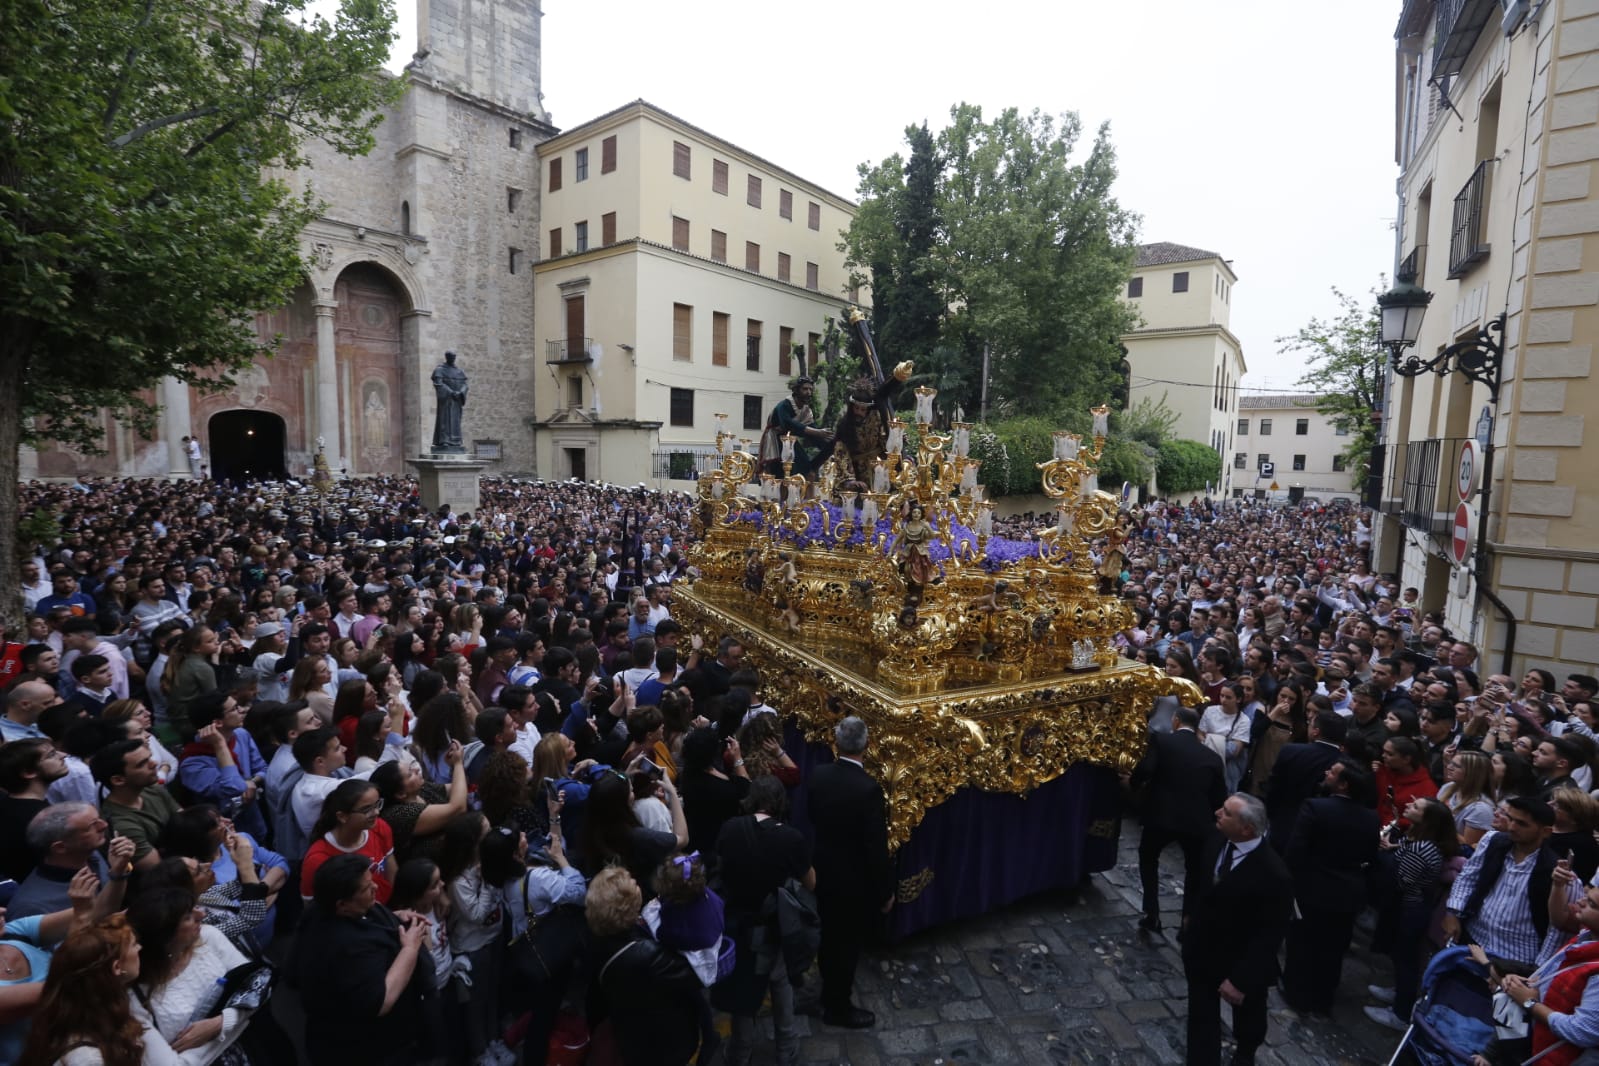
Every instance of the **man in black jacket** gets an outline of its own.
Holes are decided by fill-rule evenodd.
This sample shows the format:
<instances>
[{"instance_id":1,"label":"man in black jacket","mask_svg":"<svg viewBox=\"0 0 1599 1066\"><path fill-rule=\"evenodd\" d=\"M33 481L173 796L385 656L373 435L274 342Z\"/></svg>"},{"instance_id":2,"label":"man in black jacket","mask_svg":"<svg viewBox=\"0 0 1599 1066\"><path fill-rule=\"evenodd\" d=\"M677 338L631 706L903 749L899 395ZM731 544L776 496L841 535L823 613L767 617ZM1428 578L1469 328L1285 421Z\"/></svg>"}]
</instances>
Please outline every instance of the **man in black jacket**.
<instances>
[{"instance_id":1,"label":"man in black jacket","mask_svg":"<svg viewBox=\"0 0 1599 1066\"><path fill-rule=\"evenodd\" d=\"M1324 796L1305 801L1296 820L1293 837L1282 850L1293 879L1298 915L1289 927L1283 981L1285 1002L1299 1010L1330 1011L1338 988L1342 961L1350 944L1355 919L1366 903L1366 869L1378 858L1380 823L1373 807L1374 787L1371 774L1352 759L1342 756L1325 771Z\"/></svg>"},{"instance_id":2,"label":"man in black jacket","mask_svg":"<svg viewBox=\"0 0 1599 1066\"><path fill-rule=\"evenodd\" d=\"M1200 877L1201 854L1208 838L1214 833L1211 814L1226 797L1225 770L1221 757L1199 740L1196 730L1200 716L1194 709L1180 706L1173 712L1173 730L1170 734L1150 733L1147 753L1132 774L1130 784L1134 795L1147 795L1139 853L1144 915L1138 926L1150 933L1161 931L1158 878L1160 855L1170 843L1178 843L1183 852L1185 864L1184 914Z\"/></svg>"},{"instance_id":3,"label":"man in black jacket","mask_svg":"<svg viewBox=\"0 0 1599 1066\"><path fill-rule=\"evenodd\" d=\"M822 926L818 958L824 1023L849 1028L868 1028L876 1022L873 1013L851 1004L854 975L863 941L876 929L881 916L891 909L895 892L887 840L885 795L878 783L868 774L862 762L868 739L866 723L853 715L842 720L834 730L838 760L815 768L808 785L808 813L815 832L814 862L819 913Z\"/></svg>"},{"instance_id":4,"label":"man in black jacket","mask_svg":"<svg viewBox=\"0 0 1599 1066\"><path fill-rule=\"evenodd\" d=\"M1267 1032L1267 994L1278 973L1277 953L1287 929L1292 908L1292 878L1276 851L1262 845L1267 822L1264 804L1254 797L1239 793L1227 798L1214 815L1221 835L1207 846L1200 880L1184 921L1182 954L1188 989L1187 1049L1189 1066L1220 1066L1220 1003L1224 998L1233 1008L1233 1031L1237 1044L1231 1066L1251 1066Z\"/></svg>"},{"instance_id":5,"label":"man in black jacket","mask_svg":"<svg viewBox=\"0 0 1599 1066\"><path fill-rule=\"evenodd\" d=\"M1270 825L1269 840L1281 854L1292 839L1295 821L1304 802L1319 794L1327 770L1341 755L1348 728L1344 719L1335 713L1323 711L1314 716L1308 726L1309 743L1284 745L1265 784L1264 797Z\"/></svg>"}]
</instances>

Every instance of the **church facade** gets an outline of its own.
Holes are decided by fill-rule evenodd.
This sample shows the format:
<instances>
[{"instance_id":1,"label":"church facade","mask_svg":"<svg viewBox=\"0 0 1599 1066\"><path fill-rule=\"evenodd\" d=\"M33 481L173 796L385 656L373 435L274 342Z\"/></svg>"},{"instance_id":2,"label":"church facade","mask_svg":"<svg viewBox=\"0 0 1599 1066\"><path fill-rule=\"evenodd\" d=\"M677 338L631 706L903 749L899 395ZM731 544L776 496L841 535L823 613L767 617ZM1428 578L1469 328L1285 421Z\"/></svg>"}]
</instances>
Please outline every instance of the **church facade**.
<instances>
[{"instance_id":1,"label":"church facade","mask_svg":"<svg viewBox=\"0 0 1599 1066\"><path fill-rule=\"evenodd\" d=\"M188 475L181 438L197 436L213 476L304 476L321 441L331 469L357 475L404 473L404 460L430 447L436 402L430 376L446 350L454 350L471 383L463 417L465 451L488 461L487 471L533 471L534 338L533 261L537 255L539 167L535 146L554 134L540 92L540 10L536 0L430 0L418 5L418 47L407 91L376 130L377 146L365 157L346 159L316 142L306 146L313 164L285 178L314 192L327 206L301 237L308 272L286 306L258 316L257 328L264 340L278 339L276 352L240 372L226 391L205 391L168 379L148 396L163 408L158 438L146 441L108 415L104 456L90 456L57 445L24 456L23 477Z\"/></svg>"}]
</instances>

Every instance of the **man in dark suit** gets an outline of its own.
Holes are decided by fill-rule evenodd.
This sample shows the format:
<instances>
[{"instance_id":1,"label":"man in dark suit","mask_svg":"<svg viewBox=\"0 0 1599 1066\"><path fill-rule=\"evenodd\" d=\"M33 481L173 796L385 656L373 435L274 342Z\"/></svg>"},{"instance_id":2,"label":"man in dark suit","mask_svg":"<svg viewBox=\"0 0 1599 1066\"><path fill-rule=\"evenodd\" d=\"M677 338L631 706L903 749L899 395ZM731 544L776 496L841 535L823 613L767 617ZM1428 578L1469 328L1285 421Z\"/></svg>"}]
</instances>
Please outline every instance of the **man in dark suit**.
<instances>
[{"instance_id":1,"label":"man in dark suit","mask_svg":"<svg viewBox=\"0 0 1599 1066\"><path fill-rule=\"evenodd\" d=\"M843 719L834 730L838 760L815 768L808 785L808 812L815 834L814 868L821 929L818 962L822 985L821 999L823 1023L849 1028L868 1028L876 1022L873 1013L851 1003L854 976L862 944L893 905L894 883L887 842L886 805L882 788L866 771L862 761L868 739L866 723L854 716Z\"/></svg>"},{"instance_id":2,"label":"man in dark suit","mask_svg":"<svg viewBox=\"0 0 1599 1066\"><path fill-rule=\"evenodd\" d=\"M1340 979L1342 961L1350 944L1355 918L1366 904L1366 870L1378 857L1379 818L1373 808L1374 788L1370 772L1345 755L1325 771L1324 796L1305 801L1294 824L1294 835L1282 851L1293 878L1298 914L1289 927L1283 981L1285 1002L1299 1010L1330 1011Z\"/></svg>"},{"instance_id":3,"label":"man in dark suit","mask_svg":"<svg viewBox=\"0 0 1599 1066\"><path fill-rule=\"evenodd\" d=\"M1292 906L1292 879L1280 856L1262 843L1268 820L1261 800L1239 792L1227 798L1214 815L1221 835L1207 846L1201 881L1184 921L1182 955L1188 988L1187 1059L1188 1066L1220 1066L1220 1003L1224 998L1233 1008L1233 1031L1237 1046L1231 1066L1251 1066L1267 1032L1267 995L1278 974L1277 953L1288 927Z\"/></svg>"},{"instance_id":4,"label":"man in dark suit","mask_svg":"<svg viewBox=\"0 0 1599 1066\"><path fill-rule=\"evenodd\" d=\"M1340 757L1348 726L1343 718L1336 713L1323 711L1314 716L1308 724L1309 743L1285 745L1280 751L1264 790L1264 798L1270 824L1269 840L1280 853L1284 852L1293 836L1294 823L1304 802L1319 794L1327 769Z\"/></svg>"},{"instance_id":5,"label":"man in dark suit","mask_svg":"<svg viewBox=\"0 0 1599 1066\"><path fill-rule=\"evenodd\" d=\"M1159 855L1174 841L1182 848L1185 864L1184 912L1199 880L1203 847L1213 830L1211 814L1226 797L1225 770L1221 757L1199 740L1196 730L1200 715L1192 708L1179 706L1174 710L1172 733L1150 733L1147 753L1132 774L1130 784L1134 795L1146 795L1139 859L1144 915L1138 926L1150 934L1161 930L1158 894Z\"/></svg>"}]
</instances>

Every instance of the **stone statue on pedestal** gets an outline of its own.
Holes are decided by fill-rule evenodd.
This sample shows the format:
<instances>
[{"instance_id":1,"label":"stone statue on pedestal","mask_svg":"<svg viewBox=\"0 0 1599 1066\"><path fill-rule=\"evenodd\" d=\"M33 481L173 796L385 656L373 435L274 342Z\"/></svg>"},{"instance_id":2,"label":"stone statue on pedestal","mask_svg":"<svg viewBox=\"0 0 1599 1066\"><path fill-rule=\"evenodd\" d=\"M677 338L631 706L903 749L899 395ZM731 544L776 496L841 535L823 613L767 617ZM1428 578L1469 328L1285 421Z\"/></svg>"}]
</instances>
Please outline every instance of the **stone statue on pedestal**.
<instances>
[{"instance_id":1,"label":"stone statue on pedestal","mask_svg":"<svg viewBox=\"0 0 1599 1066\"><path fill-rule=\"evenodd\" d=\"M465 372L456 366L457 354L452 351L446 351L443 362L433 371L431 379L436 391L437 405L432 450L436 453L464 452L462 428L462 413L468 390L468 380Z\"/></svg>"}]
</instances>

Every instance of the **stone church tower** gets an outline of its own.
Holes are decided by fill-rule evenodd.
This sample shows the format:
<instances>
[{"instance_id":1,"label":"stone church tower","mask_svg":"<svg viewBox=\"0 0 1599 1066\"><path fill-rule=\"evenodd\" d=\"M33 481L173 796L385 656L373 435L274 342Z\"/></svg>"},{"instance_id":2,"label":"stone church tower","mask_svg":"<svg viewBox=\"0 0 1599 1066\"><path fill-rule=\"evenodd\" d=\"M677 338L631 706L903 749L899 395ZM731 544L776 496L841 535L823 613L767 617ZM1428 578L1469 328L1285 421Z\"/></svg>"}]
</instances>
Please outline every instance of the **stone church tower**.
<instances>
[{"instance_id":1,"label":"stone church tower","mask_svg":"<svg viewBox=\"0 0 1599 1066\"><path fill-rule=\"evenodd\" d=\"M471 383L463 420L467 450L491 461L486 471L531 471L535 340L531 264L537 256L539 170L534 146L554 134L540 92L540 18L538 0L418 0L418 51L408 68L411 86L376 131L377 145L365 158L347 159L314 142L306 146L312 164L288 177L325 201L324 213L301 235L308 273L287 306L258 316L262 337L280 337L277 353L240 373L233 389L208 394L167 379L153 395L164 408L159 440L145 441L107 417L106 456L89 457L55 446L24 462L23 476L69 476L80 472L145 476L188 473L180 438L196 435L213 474L304 476L322 438L331 468L361 474L397 474L430 442L435 403L429 376L446 349L456 351Z\"/></svg>"}]
</instances>

